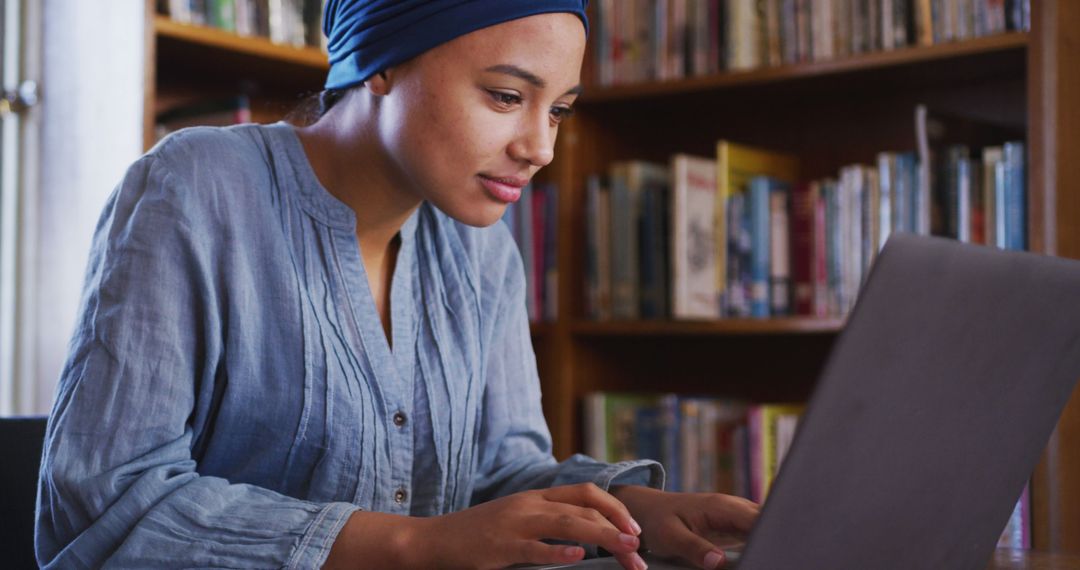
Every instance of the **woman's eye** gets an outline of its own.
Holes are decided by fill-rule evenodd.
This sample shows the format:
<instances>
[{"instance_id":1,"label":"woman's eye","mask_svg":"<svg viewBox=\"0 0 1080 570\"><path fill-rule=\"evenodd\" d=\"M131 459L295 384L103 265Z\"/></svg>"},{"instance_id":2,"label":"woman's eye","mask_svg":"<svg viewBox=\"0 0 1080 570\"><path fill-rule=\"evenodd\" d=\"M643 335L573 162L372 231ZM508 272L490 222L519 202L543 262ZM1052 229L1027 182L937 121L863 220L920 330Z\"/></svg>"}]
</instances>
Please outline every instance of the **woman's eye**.
<instances>
[{"instance_id":1,"label":"woman's eye","mask_svg":"<svg viewBox=\"0 0 1080 570\"><path fill-rule=\"evenodd\" d=\"M554 121L554 122L558 123L568 118L573 115L575 109L568 107L553 107L551 110L551 115Z\"/></svg>"},{"instance_id":2,"label":"woman's eye","mask_svg":"<svg viewBox=\"0 0 1080 570\"><path fill-rule=\"evenodd\" d=\"M489 93L496 102L500 104L509 106L519 104L522 100L519 95L496 91L489 91Z\"/></svg>"}]
</instances>

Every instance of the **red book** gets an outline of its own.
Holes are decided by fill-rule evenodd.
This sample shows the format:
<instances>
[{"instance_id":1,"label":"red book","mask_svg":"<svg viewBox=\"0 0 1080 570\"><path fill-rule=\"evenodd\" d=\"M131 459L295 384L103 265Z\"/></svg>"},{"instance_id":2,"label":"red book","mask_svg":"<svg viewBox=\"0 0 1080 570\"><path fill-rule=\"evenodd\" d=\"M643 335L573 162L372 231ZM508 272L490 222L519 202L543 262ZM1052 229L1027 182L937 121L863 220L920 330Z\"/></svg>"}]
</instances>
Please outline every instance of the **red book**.
<instances>
[{"instance_id":1,"label":"red book","mask_svg":"<svg viewBox=\"0 0 1080 570\"><path fill-rule=\"evenodd\" d=\"M829 315L828 299L829 287L828 280L826 214L827 205L820 184L814 183L811 192L814 205L814 222L813 237L814 241L813 260L813 279L814 299L812 315L820 317L824 317Z\"/></svg>"},{"instance_id":2,"label":"red book","mask_svg":"<svg viewBox=\"0 0 1080 570\"><path fill-rule=\"evenodd\" d=\"M800 184L793 188L791 198L791 275L794 286L794 315L812 315L814 311L814 262L815 244L814 233L816 204L810 185Z\"/></svg>"},{"instance_id":3,"label":"red book","mask_svg":"<svg viewBox=\"0 0 1080 570\"><path fill-rule=\"evenodd\" d=\"M546 193L548 189L543 185L533 185L531 212L532 216L533 254L533 272L535 286L532 291L535 310L535 320L542 320L545 313L544 309L545 269L546 212Z\"/></svg>"}]
</instances>

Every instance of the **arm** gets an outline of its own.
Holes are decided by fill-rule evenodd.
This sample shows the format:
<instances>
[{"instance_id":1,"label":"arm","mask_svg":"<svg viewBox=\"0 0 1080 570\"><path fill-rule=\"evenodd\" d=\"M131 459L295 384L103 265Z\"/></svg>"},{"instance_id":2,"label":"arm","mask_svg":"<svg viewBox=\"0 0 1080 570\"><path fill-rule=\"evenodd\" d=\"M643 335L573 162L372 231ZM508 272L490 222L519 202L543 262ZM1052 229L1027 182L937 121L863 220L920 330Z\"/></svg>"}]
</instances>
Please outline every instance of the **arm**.
<instances>
[{"instance_id":1,"label":"arm","mask_svg":"<svg viewBox=\"0 0 1080 570\"><path fill-rule=\"evenodd\" d=\"M39 564L48 568L73 568L112 565L127 567L318 567L355 506L344 503L318 504L288 497L263 488L200 476L190 450L195 433L191 418L201 395L213 392L223 351L215 285L215 258L199 234L208 231L184 204L193 196L159 158L152 155L135 163L114 193L99 222L92 248L81 312L48 426L40 480L36 547Z\"/></svg>"},{"instance_id":2,"label":"arm","mask_svg":"<svg viewBox=\"0 0 1080 570\"><path fill-rule=\"evenodd\" d=\"M605 464L579 453L560 463L552 455L551 437L542 411L540 387L524 298L525 280L520 257L516 251L503 257L508 265L506 282L502 290L488 358L486 385L483 407L477 480L471 500L475 504L523 490L590 482L605 490L614 484L634 484L662 488L665 475L659 463L647 460Z\"/></svg>"}]
</instances>

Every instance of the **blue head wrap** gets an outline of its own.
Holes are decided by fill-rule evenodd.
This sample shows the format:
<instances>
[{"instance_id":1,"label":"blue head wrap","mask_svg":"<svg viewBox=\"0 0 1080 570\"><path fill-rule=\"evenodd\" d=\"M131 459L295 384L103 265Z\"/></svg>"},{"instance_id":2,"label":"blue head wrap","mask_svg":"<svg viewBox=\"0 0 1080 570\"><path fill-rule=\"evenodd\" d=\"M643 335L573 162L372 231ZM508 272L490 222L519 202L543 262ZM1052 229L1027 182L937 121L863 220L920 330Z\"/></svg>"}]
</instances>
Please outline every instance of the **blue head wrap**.
<instances>
[{"instance_id":1,"label":"blue head wrap","mask_svg":"<svg viewBox=\"0 0 1080 570\"><path fill-rule=\"evenodd\" d=\"M325 87L329 89L340 89L359 84L376 73L408 60L436 46L476 30L519 18L542 13L567 12L577 15L588 30L585 8L588 0L327 0L324 10L323 28L328 40L329 61L331 65Z\"/></svg>"}]
</instances>

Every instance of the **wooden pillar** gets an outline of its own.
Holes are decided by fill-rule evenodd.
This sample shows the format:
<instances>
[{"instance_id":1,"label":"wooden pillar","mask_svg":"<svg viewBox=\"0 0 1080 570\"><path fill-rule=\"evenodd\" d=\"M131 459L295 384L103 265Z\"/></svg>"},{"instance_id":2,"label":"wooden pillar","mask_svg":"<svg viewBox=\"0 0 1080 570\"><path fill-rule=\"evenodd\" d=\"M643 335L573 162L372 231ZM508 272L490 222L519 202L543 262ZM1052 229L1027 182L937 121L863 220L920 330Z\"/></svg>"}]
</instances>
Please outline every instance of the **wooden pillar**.
<instances>
[{"instance_id":1,"label":"wooden pillar","mask_svg":"<svg viewBox=\"0 0 1080 570\"><path fill-rule=\"evenodd\" d=\"M1080 260L1080 3L1073 0L1032 0L1032 29L1028 60L1029 149L1030 155L1029 189L1031 250ZM1051 439L1033 480L1033 542L1036 549L1080 553L1080 392L1078 388L1067 406Z\"/></svg>"}]
</instances>

